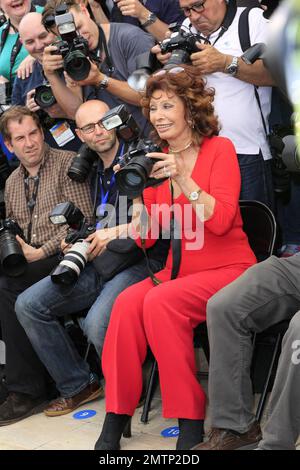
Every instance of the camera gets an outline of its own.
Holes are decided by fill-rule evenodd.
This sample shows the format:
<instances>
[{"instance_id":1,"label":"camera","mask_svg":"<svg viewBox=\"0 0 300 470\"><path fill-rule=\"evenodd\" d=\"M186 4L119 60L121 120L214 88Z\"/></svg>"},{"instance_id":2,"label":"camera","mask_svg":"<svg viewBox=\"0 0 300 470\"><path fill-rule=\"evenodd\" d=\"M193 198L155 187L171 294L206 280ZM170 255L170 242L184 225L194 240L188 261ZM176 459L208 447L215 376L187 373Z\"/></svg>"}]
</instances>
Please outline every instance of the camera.
<instances>
[{"instance_id":1,"label":"camera","mask_svg":"<svg viewBox=\"0 0 300 470\"><path fill-rule=\"evenodd\" d=\"M85 240L87 237L95 231L95 225L88 225L85 218L80 210L71 202L65 202L57 205L52 211L49 217L52 223L58 225L68 224L70 228L64 242L72 245L72 247L66 254L56 268L51 272L51 281L57 284L70 285L74 285L86 264L88 257L87 253L90 243Z\"/></svg>"},{"instance_id":2,"label":"camera","mask_svg":"<svg viewBox=\"0 0 300 470\"><path fill-rule=\"evenodd\" d=\"M171 34L171 37L164 40L159 43L161 50L162 54L168 53L172 53L170 58L164 68L171 66L182 64L190 64L190 55L195 52L199 52L196 42L200 40L201 36L198 34L194 34L181 28L179 31L176 31Z\"/></svg>"},{"instance_id":3,"label":"camera","mask_svg":"<svg viewBox=\"0 0 300 470\"><path fill-rule=\"evenodd\" d=\"M12 219L8 218L0 222L0 260L4 273L10 276L15 277L21 275L25 272L27 265L27 261L23 253L22 249L20 245L16 239L16 235L18 235L24 239L24 235L22 230L16 221Z\"/></svg>"},{"instance_id":4,"label":"camera","mask_svg":"<svg viewBox=\"0 0 300 470\"><path fill-rule=\"evenodd\" d=\"M84 182L87 178L94 164L98 159L97 153L91 149L84 143L80 148L77 154L72 161L67 174L73 180L79 182Z\"/></svg>"},{"instance_id":5,"label":"camera","mask_svg":"<svg viewBox=\"0 0 300 470\"><path fill-rule=\"evenodd\" d=\"M35 90L34 99L36 103L40 108L44 109L48 108L52 106L57 102L55 97L49 84L45 85L41 85L35 88Z\"/></svg>"},{"instance_id":6,"label":"camera","mask_svg":"<svg viewBox=\"0 0 300 470\"><path fill-rule=\"evenodd\" d=\"M146 154L150 152L161 152L161 148L149 140L144 140L139 137L139 130L133 118L128 112L125 105L121 105L110 110L103 116L102 121L103 126L108 130L116 128L118 135L126 142L130 143L129 148L127 153L120 157L119 162L121 168L116 174L116 184L121 195L125 195L130 198L134 198L142 194L143 190L149 186L154 186L165 180L164 179L158 180L153 178L149 178L151 171L156 160L146 157Z\"/></svg>"},{"instance_id":7,"label":"camera","mask_svg":"<svg viewBox=\"0 0 300 470\"><path fill-rule=\"evenodd\" d=\"M153 178L149 178L150 173L151 173L154 163L158 160L146 157L146 154L152 152L161 152L161 148L149 140L139 140L136 146L131 147L128 151L120 160L121 169L116 174L116 183L121 195L125 195L132 199L141 195L143 191L146 187L158 184L159 180Z\"/></svg>"},{"instance_id":8,"label":"camera","mask_svg":"<svg viewBox=\"0 0 300 470\"><path fill-rule=\"evenodd\" d=\"M88 76L90 71L91 65L88 59L89 54L88 43L86 39L85 39L77 33L72 13L69 12L67 4L62 4L56 8L54 16L50 15L45 19L44 23L47 29L51 28L55 24L62 40L52 44L57 47L57 51L52 52L53 55L62 55L64 63L63 68L74 81L85 80Z\"/></svg>"}]
</instances>

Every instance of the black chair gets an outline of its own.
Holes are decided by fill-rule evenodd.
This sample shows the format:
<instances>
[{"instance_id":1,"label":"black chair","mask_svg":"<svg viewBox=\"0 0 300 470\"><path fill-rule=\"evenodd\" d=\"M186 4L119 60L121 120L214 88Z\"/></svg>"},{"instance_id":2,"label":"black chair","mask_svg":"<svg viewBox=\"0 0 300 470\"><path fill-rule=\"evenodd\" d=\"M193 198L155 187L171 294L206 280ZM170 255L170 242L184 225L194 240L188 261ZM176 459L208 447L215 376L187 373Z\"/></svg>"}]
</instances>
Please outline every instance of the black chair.
<instances>
[{"instance_id":1,"label":"black chair","mask_svg":"<svg viewBox=\"0 0 300 470\"><path fill-rule=\"evenodd\" d=\"M243 228L248 237L249 243L257 258L258 262L263 261L273 254L276 240L276 223L275 218L271 210L264 204L258 201L246 200L240 200L239 204L243 223ZM276 325L266 332L254 335L253 343L255 351L261 339L265 340L265 333L273 338L275 333L275 341L271 361L268 368L267 378L264 385L263 390L257 410L257 419L261 418L266 399L267 392L270 388L272 372L276 363L275 359L278 355L282 337L286 329L286 325L274 332L272 330ZM157 363L154 359L147 388L143 410L141 417L142 423L147 423L152 399L158 380L158 374ZM208 363L209 361L209 347L206 323L199 324L195 329L194 342L195 347L202 347Z\"/></svg>"}]
</instances>

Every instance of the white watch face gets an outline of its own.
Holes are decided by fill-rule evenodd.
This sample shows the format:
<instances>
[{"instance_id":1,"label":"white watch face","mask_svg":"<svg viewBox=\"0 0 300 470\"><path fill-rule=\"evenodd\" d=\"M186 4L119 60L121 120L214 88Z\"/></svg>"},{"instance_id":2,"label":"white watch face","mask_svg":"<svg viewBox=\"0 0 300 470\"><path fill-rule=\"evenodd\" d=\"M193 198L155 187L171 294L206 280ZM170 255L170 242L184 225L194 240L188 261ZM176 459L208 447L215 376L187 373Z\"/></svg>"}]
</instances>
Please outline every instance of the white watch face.
<instances>
[{"instance_id":1,"label":"white watch face","mask_svg":"<svg viewBox=\"0 0 300 470\"><path fill-rule=\"evenodd\" d=\"M199 197L199 193L196 191L194 191L190 193L189 198L190 201L196 201Z\"/></svg>"}]
</instances>

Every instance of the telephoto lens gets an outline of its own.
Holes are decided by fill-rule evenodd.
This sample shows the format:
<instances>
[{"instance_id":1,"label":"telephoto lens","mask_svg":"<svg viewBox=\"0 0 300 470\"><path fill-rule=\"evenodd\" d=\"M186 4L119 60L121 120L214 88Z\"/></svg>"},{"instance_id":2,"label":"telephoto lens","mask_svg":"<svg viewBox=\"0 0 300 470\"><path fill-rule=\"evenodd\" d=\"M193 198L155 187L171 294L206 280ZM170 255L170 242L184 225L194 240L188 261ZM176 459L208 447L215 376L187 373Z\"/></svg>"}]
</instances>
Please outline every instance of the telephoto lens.
<instances>
[{"instance_id":1,"label":"telephoto lens","mask_svg":"<svg viewBox=\"0 0 300 470\"><path fill-rule=\"evenodd\" d=\"M34 100L38 106L40 106L43 110L52 106L57 102L55 96L54 96L51 88L50 85L42 85L35 88Z\"/></svg>"},{"instance_id":2,"label":"telephoto lens","mask_svg":"<svg viewBox=\"0 0 300 470\"><path fill-rule=\"evenodd\" d=\"M66 254L63 259L51 274L51 279L54 283L58 284L71 285L75 284L80 274L84 268L88 259L87 253L90 243L82 239L83 240L78 240Z\"/></svg>"},{"instance_id":3,"label":"telephoto lens","mask_svg":"<svg viewBox=\"0 0 300 470\"><path fill-rule=\"evenodd\" d=\"M25 271L27 267L27 261L23 253L23 251L19 243L16 239L16 234L22 237L22 231L16 222L11 219L6 219L1 223L0 230L0 262L3 270L5 274L12 277L16 277L22 275Z\"/></svg>"},{"instance_id":4,"label":"telephoto lens","mask_svg":"<svg viewBox=\"0 0 300 470\"><path fill-rule=\"evenodd\" d=\"M97 153L89 148L85 143L80 148L77 154L72 161L72 162L68 171L68 176L73 180L79 182L84 182L87 178L95 161L98 159Z\"/></svg>"}]
</instances>

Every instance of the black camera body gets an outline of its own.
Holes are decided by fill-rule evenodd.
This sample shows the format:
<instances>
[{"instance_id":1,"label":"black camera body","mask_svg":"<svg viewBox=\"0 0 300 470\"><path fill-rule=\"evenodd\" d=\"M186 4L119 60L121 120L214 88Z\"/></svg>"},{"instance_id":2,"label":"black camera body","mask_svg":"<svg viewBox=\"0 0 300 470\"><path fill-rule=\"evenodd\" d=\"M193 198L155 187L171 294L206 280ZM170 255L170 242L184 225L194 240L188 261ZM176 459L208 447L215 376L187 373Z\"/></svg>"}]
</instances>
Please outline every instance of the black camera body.
<instances>
[{"instance_id":1,"label":"black camera body","mask_svg":"<svg viewBox=\"0 0 300 470\"><path fill-rule=\"evenodd\" d=\"M34 100L38 106L43 109L46 109L52 106L57 102L55 97L49 84L42 84L44 85L37 86L35 90L34 99Z\"/></svg>"},{"instance_id":2,"label":"black camera body","mask_svg":"<svg viewBox=\"0 0 300 470\"><path fill-rule=\"evenodd\" d=\"M146 154L152 152L160 152L162 151L160 147L149 140L141 140L131 145L127 153L119 161L121 168L116 174L116 183L121 195L125 195L131 198L134 198L141 195L144 189L150 186L154 186L161 181L153 178L148 178L151 172L154 164L158 160L147 157Z\"/></svg>"},{"instance_id":3,"label":"black camera body","mask_svg":"<svg viewBox=\"0 0 300 470\"><path fill-rule=\"evenodd\" d=\"M16 239L16 235L17 235L24 239L24 235L22 229L15 220L8 218L1 221L0 226L0 260L3 270L7 275L15 277L23 274L25 271L27 265L27 261L23 253L22 249L20 245Z\"/></svg>"},{"instance_id":4,"label":"black camera body","mask_svg":"<svg viewBox=\"0 0 300 470\"><path fill-rule=\"evenodd\" d=\"M80 210L71 202L59 203L52 211L49 217L51 222L57 225L69 224L69 228L68 233L65 239L65 243L72 244L72 248L68 251L61 261L51 274L51 279L54 283L66 285L71 285L75 284L80 274L84 268L88 260L88 251L90 243L85 240L89 235L95 232L95 226L87 224L85 218Z\"/></svg>"},{"instance_id":5,"label":"black camera body","mask_svg":"<svg viewBox=\"0 0 300 470\"><path fill-rule=\"evenodd\" d=\"M159 43L161 50L162 54L171 53L171 57L165 66L171 65L188 64L190 63L190 55L195 52L199 52L196 42L200 40L200 36L198 34L194 34L188 31L181 29L180 30L172 33L171 37L164 40Z\"/></svg>"},{"instance_id":6,"label":"black camera body","mask_svg":"<svg viewBox=\"0 0 300 470\"><path fill-rule=\"evenodd\" d=\"M58 50L51 53L54 55L62 55L64 63L63 68L74 81L77 81L86 79L90 71L91 65L88 59L89 55L88 43L86 39L79 35L76 29L73 16L68 10L68 6L66 4L62 4L56 9L54 17L51 16L45 19L45 23L47 26L51 26L55 23L59 33L61 40L53 44Z\"/></svg>"}]
</instances>

